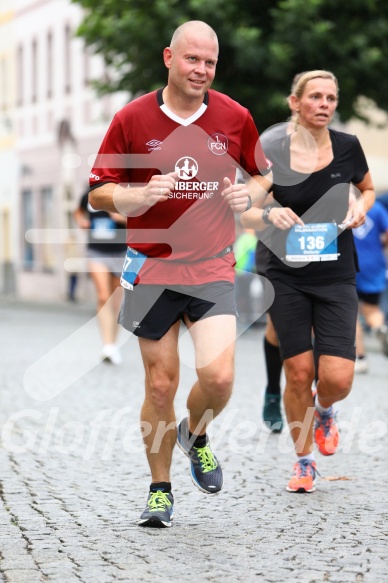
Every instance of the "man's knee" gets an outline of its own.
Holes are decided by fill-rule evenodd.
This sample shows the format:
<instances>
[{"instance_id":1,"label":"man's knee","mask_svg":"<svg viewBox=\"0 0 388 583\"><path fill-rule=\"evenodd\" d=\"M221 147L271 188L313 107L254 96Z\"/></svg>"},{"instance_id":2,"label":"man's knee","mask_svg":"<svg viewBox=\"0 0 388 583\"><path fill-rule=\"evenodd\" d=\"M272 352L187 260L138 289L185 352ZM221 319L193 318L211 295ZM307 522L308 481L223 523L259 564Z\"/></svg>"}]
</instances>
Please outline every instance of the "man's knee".
<instances>
[{"instance_id":1,"label":"man's knee","mask_svg":"<svg viewBox=\"0 0 388 583\"><path fill-rule=\"evenodd\" d=\"M287 366L287 386L288 390L291 390L296 393L305 391L306 387L310 387L314 379L314 368L307 364L303 366Z\"/></svg>"},{"instance_id":2,"label":"man's knee","mask_svg":"<svg viewBox=\"0 0 388 583\"><path fill-rule=\"evenodd\" d=\"M159 409L165 409L172 406L177 388L177 381L175 376L163 375L153 376L147 383L146 399L152 402L153 406Z\"/></svg>"},{"instance_id":3,"label":"man's knee","mask_svg":"<svg viewBox=\"0 0 388 583\"><path fill-rule=\"evenodd\" d=\"M210 375L208 375L204 378L200 379L201 384L204 390L208 391L212 396L212 397L216 397L222 400L229 397L231 393L234 379L234 375L232 370L219 370Z\"/></svg>"},{"instance_id":4,"label":"man's knee","mask_svg":"<svg viewBox=\"0 0 388 583\"><path fill-rule=\"evenodd\" d=\"M351 389L353 380L353 374L354 373L350 372L345 375L343 371L341 374L324 374L320 375L319 382L319 390L318 392L323 394L327 393L331 395L335 395L337 401L345 398L349 393Z\"/></svg>"}]
</instances>

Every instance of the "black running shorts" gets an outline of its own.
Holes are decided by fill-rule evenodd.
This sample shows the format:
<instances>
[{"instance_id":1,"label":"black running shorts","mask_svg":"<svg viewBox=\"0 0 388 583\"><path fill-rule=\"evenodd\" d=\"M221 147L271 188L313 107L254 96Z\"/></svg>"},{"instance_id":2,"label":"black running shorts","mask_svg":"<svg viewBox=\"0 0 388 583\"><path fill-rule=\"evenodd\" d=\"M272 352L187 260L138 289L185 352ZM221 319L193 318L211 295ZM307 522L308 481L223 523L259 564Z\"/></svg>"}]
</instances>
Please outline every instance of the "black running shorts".
<instances>
[{"instance_id":1,"label":"black running shorts","mask_svg":"<svg viewBox=\"0 0 388 583\"><path fill-rule=\"evenodd\" d=\"M325 284L306 284L286 282L278 279L271 279L275 292L274 302L269 310L278 338L281 355L284 360L312 349L312 330L315 338L315 348L319 355L330 355L355 360L355 340L358 300L354 282L345 282Z\"/></svg>"},{"instance_id":2,"label":"black running shorts","mask_svg":"<svg viewBox=\"0 0 388 583\"><path fill-rule=\"evenodd\" d=\"M137 336L145 338L158 340L163 337L172 326L186 315L191 322L195 322L204 317L227 314L236 316L236 305L234 283L222 281L202 285L190 286L169 286L138 284L132 291L124 289L124 297L118 321L123 327Z\"/></svg>"},{"instance_id":3,"label":"black running shorts","mask_svg":"<svg viewBox=\"0 0 388 583\"><path fill-rule=\"evenodd\" d=\"M364 302L369 305L378 306L380 302L380 299L382 294L380 293L366 293L359 291L357 291L359 301Z\"/></svg>"}]
</instances>

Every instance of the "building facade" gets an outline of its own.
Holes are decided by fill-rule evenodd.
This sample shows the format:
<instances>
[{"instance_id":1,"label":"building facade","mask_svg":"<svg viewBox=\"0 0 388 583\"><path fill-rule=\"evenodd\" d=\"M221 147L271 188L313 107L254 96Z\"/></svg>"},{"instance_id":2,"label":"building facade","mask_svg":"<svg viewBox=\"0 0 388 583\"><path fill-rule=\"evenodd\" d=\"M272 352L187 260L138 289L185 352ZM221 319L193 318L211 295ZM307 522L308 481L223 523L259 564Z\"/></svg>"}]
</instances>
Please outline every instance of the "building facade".
<instances>
[{"instance_id":1,"label":"building facade","mask_svg":"<svg viewBox=\"0 0 388 583\"><path fill-rule=\"evenodd\" d=\"M102 59L92 55L75 33L82 18L82 8L66 0L14 0L13 25L13 68L15 81L13 117L14 146L13 153L17 161L17 179L16 190L13 194L13 216L17 226L14 232L13 257L14 289L20 298L56 300L65 298L70 274L65 268L65 261L81 254L83 237L74 224L72 214L87 186L91 163L114 113L124 105L129 96L122 94L98 97L92 86L92 79L101 79L107 74Z\"/></svg>"},{"instance_id":2,"label":"building facade","mask_svg":"<svg viewBox=\"0 0 388 583\"><path fill-rule=\"evenodd\" d=\"M15 14L12 0L0 0L0 177L0 293L13 294L16 288L14 260L18 253L16 232L18 228L15 210L18 179L18 168L16 152L16 133L14 119L15 91L15 76L13 48L15 44Z\"/></svg>"}]
</instances>

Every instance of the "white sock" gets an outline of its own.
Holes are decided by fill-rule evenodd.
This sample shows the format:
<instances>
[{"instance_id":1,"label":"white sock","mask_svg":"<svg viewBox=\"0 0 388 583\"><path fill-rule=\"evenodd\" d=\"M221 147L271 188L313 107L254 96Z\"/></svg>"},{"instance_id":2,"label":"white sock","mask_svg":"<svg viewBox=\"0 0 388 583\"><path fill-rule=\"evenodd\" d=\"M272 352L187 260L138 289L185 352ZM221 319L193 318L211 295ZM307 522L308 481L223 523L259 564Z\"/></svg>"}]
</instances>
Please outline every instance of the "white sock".
<instances>
[{"instance_id":1,"label":"white sock","mask_svg":"<svg viewBox=\"0 0 388 583\"><path fill-rule=\"evenodd\" d=\"M324 408L320 403L318 397L318 393L315 398L315 407L318 412L322 414L323 413L328 413L330 409L330 407L328 408Z\"/></svg>"},{"instance_id":2,"label":"white sock","mask_svg":"<svg viewBox=\"0 0 388 583\"><path fill-rule=\"evenodd\" d=\"M314 453L309 453L311 454L308 454L298 457L298 461L305 460L311 462L315 461L315 457Z\"/></svg>"}]
</instances>

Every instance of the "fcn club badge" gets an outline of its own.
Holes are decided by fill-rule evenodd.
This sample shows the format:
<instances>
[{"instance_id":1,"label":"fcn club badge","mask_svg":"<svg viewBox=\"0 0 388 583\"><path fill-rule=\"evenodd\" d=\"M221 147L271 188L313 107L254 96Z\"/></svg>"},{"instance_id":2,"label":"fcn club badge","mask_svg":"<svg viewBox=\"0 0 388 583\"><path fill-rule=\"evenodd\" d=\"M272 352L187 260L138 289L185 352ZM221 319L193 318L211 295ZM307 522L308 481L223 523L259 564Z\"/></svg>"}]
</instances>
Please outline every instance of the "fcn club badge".
<instances>
[{"instance_id":1,"label":"fcn club badge","mask_svg":"<svg viewBox=\"0 0 388 583\"><path fill-rule=\"evenodd\" d=\"M228 138L224 135L220 133L213 133L208 139L208 146L211 152L217 155L223 155L227 153L228 149Z\"/></svg>"}]
</instances>

